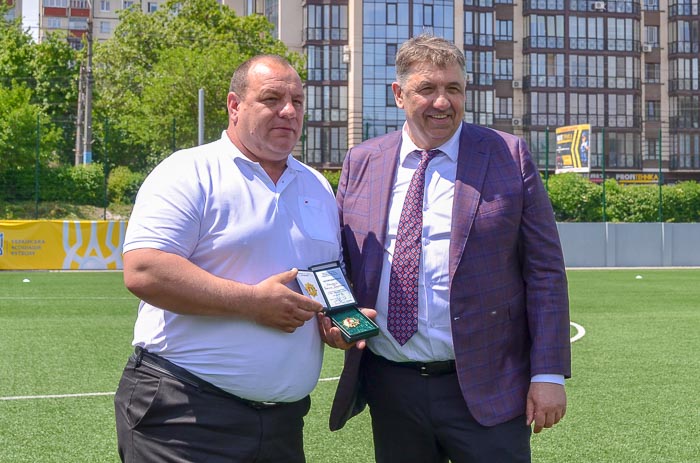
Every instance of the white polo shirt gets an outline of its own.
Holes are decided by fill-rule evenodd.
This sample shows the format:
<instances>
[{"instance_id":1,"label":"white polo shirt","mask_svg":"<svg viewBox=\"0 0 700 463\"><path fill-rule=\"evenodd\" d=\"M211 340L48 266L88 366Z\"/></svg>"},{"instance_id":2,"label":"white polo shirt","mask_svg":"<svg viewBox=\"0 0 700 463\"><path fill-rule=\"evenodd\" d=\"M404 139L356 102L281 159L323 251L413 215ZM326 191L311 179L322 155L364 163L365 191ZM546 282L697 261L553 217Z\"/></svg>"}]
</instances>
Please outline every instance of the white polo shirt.
<instances>
[{"instance_id":1,"label":"white polo shirt","mask_svg":"<svg viewBox=\"0 0 700 463\"><path fill-rule=\"evenodd\" d=\"M144 248L152 248L179 255L217 276L248 284L256 284L272 275L294 268L307 268L313 265L342 258L337 207L330 184L321 174L289 156L286 170L275 185L259 164L248 159L234 146L224 131L221 139L212 143L174 153L155 168L141 187L127 229L123 251ZM259 325L242 318L179 315L141 301L134 331L134 344L160 355L226 391L247 399L261 401L296 401L309 394L317 382L322 362L323 348L315 317L291 334Z\"/></svg>"}]
</instances>

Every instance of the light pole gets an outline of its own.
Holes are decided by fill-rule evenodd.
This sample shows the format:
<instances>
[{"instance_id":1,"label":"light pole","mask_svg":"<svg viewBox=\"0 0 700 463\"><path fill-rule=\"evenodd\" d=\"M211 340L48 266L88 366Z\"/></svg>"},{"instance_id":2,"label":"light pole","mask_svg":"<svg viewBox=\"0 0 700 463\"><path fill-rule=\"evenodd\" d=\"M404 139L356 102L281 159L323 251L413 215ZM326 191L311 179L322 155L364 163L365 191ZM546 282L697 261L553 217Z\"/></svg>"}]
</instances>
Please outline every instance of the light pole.
<instances>
[{"instance_id":1,"label":"light pole","mask_svg":"<svg viewBox=\"0 0 700 463\"><path fill-rule=\"evenodd\" d=\"M93 83L92 60L93 28L93 6L91 0L86 0L89 10L87 21L87 59L86 74L85 97L85 113L83 155L83 160L86 165L92 162L92 94Z\"/></svg>"}]
</instances>

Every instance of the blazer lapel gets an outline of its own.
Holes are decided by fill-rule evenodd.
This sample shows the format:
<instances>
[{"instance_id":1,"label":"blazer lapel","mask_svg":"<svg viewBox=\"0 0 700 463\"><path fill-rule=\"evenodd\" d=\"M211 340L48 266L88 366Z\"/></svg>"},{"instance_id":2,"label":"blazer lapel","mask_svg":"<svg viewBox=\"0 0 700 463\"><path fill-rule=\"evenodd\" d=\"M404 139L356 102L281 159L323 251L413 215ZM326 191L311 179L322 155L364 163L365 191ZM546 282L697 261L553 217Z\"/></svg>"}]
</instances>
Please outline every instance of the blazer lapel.
<instances>
[{"instance_id":1,"label":"blazer lapel","mask_svg":"<svg viewBox=\"0 0 700 463\"><path fill-rule=\"evenodd\" d=\"M481 135L468 124L463 124L460 139L452 214L451 238L449 256L450 286L457 267L461 259L472 224L474 220L489 162L489 157Z\"/></svg>"},{"instance_id":2,"label":"blazer lapel","mask_svg":"<svg viewBox=\"0 0 700 463\"><path fill-rule=\"evenodd\" d=\"M385 138L377 146L377 152L372 155L368 166L369 198L368 204L374 205L369 210L371 229L368 231L376 236L376 252L365 253L365 267L375 272L380 272L383 264L384 246L386 240L389 209L393 184L397 169L401 142L401 134L399 130L396 135ZM378 289L378 278L376 283L368 287L370 300L376 301Z\"/></svg>"}]
</instances>

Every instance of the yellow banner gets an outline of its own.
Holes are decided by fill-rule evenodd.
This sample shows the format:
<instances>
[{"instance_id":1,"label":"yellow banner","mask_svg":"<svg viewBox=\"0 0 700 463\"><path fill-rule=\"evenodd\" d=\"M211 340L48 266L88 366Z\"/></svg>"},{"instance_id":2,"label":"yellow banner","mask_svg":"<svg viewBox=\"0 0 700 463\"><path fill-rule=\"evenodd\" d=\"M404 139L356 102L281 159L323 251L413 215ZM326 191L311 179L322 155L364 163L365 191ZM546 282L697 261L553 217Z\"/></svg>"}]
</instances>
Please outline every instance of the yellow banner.
<instances>
[{"instance_id":1,"label":"yellow banner","mask_svg":"<svg viewBox=\"0 0 700 463\"><path fill-rule=\"evenodd\" d=\"M590 172L590 136L591 130L590 123L570 126L560 127L556 128L556 164L555 173L576 172Z\"/></svg>"},{"instance_id":2,"label":"yellow banner","mask_svg":"<svg viewBox=\"0 0 700 463\"><path fill-rule=\"evenodd\" d=\"M122 251L127 221L0 221L0 270L51 270L55 269L72 270L123 270Z\"/></svg>"}]
</instances>

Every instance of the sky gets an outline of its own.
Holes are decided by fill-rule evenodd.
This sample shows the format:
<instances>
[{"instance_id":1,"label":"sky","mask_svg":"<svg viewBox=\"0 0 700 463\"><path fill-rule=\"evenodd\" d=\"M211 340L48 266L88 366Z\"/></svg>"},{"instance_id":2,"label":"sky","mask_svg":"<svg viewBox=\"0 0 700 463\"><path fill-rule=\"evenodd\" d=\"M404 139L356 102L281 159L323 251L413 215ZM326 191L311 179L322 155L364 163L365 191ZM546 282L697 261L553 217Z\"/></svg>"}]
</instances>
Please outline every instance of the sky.
<instances>
[{"instance_id":1,"label":"sky","mask_svg":"<svg viewBox=\"0 0 700 463\"><path fill-rule=\"evenodd\" d=\"M40 0L22 0L22 6L23 10L22 12L23 20L22 18L23 25L25 29L29 28L31 33L35 40L38 40L39 26L39 21L38 17L39 13L39 4Z\"/></svg>"}]
</instances>

